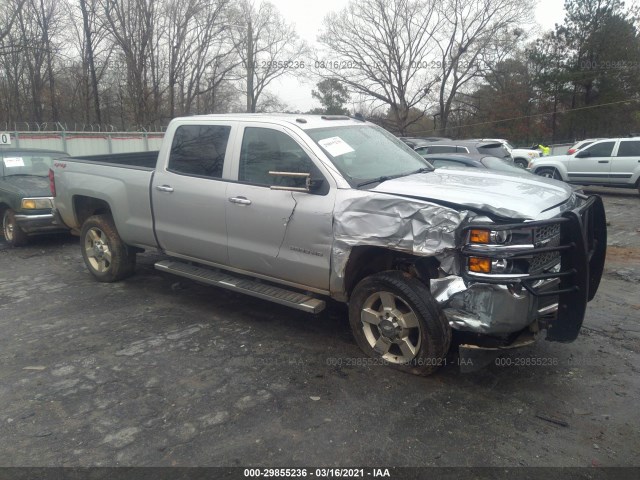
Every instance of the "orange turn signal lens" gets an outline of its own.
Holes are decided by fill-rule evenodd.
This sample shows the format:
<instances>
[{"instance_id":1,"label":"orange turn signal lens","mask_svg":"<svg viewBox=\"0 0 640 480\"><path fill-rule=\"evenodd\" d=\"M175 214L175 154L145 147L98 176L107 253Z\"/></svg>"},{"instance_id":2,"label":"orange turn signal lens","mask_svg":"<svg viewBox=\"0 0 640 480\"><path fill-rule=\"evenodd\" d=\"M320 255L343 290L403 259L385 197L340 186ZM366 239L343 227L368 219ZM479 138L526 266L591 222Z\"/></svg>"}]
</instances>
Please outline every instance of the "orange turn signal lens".
<instances>
[{"instance_id":1,"label":"orange turn signal lens","mask_svg":"<svg viewBox=\"0 0 640 480\"><path fill-rule=\"evenodd\" d=\"M477 243L486 244L490 243L490 230L482 230L474 229L470 231L470 243Z\"/></svg>"},{"instance_id":2,"label":"orange turn signal lens","mask_svg":"<svg viewBox=\"0 0 640 480\"><path fill-rule=\"evenodd\" d=\"M470 257L468 266L470 271L478 273L491 273L491 259L482 257Z\"/></svg>"}]
</instances>

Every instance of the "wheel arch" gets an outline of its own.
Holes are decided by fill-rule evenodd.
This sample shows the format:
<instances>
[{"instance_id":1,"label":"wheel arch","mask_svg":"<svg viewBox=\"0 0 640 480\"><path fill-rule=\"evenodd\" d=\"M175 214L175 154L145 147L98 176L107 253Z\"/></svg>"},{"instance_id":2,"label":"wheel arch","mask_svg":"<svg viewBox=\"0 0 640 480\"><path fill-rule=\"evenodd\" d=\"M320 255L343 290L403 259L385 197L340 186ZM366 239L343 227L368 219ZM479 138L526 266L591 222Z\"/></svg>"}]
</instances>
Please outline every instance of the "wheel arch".
<instances>
[{"instance_id":1,"label":"wheel arch","mask_svg":"<svg viewBox=\"0 0 640 480\"><path fill-rule=\"evenodd\" d=\"M533 172L534 174L539 175L542 170L547 169L551 169L556 171L559 175L561 180L567 182L568 180L568 174L566 169L563 165L553 164L549 164L545 165L536 166Z\"/></svg>"},{"instance_id":2,"label":"wheel arch","mask_svg":"<svg viewBox=\"0 0 640 480\"><path fill-rule=\"evenodd\" d=\"M113 215L109 203L104 200L92 197L81 195L75 195L73 198L73 206L74 214L78 227L81 228L85 221L90 217L94 215L108 214Z\"/></svg>"},{"instance_id":3,"label":"wheel arch","mask_svg":"<svg viewBox=\"0 0 640 480\"><path fill-rule=\"evenodd\" d=\"M352 249L345 267L343 287L347 298L350 297L356 285L367 276L386 271L395 270L403 271L412 275L424 283L429 288L429 279L437 277L438 260L434 257L424 257L384 247L374 246L357 246Z\"/></svg>"}]
</instances>

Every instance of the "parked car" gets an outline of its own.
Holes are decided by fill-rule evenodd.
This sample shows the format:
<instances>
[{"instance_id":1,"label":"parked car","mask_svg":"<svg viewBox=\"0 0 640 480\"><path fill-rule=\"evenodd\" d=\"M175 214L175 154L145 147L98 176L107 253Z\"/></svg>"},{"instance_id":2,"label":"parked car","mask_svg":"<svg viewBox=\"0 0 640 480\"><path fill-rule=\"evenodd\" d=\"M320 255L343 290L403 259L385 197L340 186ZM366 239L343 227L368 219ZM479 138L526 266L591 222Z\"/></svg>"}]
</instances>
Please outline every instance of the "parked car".
<instances>
[{"instance_id":1,"label":"parked car","mask_svg":"<svg viewBox=\"0 0 640 480\"><path fill-rule=\"evenodd\" d=\"M640 193L640 136L631 138L619 138L598 140L570 155L562 155L537 159L531 162L529 169L534 173L541 176L562 180L566 182L583 185L597 185L632 188L638 188Z\"/></svg>"},{"instance_id":2,"label":"parked car","mask_svg":"<svg viewBox=\"0 0 640 480\"><path fill-rule=\"evenodd\" d=\"M450 139L442 137L397 137L412 148L416 148L426 146L433 142L442 141L450 141Z\"/></svg>"},{"instance_id":3,"label":"parked car","mask_svg":"<svg viewBox=\"0 0 640 480\"><path fill-rule=\"evenodd\" d=\"M415 149L420 155L449 153L454 154L470 154L484 156L493 156L513 163L513 159L508 150L504 147L502 143L493 141L463 140L451 140L447 141L443 140L416 147Z\"/></svg>"},{"instance_id":4,"label":"parked car","mask_svg":"<svg viewBox=\"0 0 640 480\"><path fill-rule=\"evenodd\" d=\"M573 154L582 149L590 145L596 141L601 140L601 138L591 138L593 139L588 139L582 140L576 143L571 147L569 149L567 152L568 156L569 155Z\"/></svg>"},{"instance_id":5,"label":"parked car","mask_svg":"<svg viewBox=\"0 0 640 480\"><path fill-rule=\"evenodd\" d=\"M527 170L520 168L509 162L499 158L491 156L477 155L473 156L472 154L463 155L453 154L448 155L444 154L424 154L423 157L436 168L445 167L457 167L480 168L528 175Z\"/></svg>"},{"instance_id":6,"label":"parked car","mask_svg":"<svg viewBox=\"0 0 640 480\"><path fill-rule=\"evenodd\" d=\"M27 242L29 235L55 232L68 230L61 225L56 223L52 214L52 197L50 192L48 175L50 169L58 158L69 157L66 153L61 151L37 149L2 147L0 151L0 215L2 219L2 231L6 242L15 247L23 245Z\"/></svg>"},{"instance_id":7,"label":"parked car","mask_svg":"<svg viewBox=\"0 0 640 480\"><path fill-rule=\"evenodd\" d=\"M370 123L344 116L276 115L197 115L175 119L168 126L159 155L132 163L117 154L104 159L74 158L55 163L52 184L56 210L65 225L80 233L81 250L86 266L96 280L110 283L134 274L137 251L157 248L170 257L154 264L162 271L314 313L324 309L328 297L348 304L350 325L359 347L378 361L415 374L428 375L444 364L454 330L469 334L469 340L458 348L462 360L476 368L503 349L532 344L539 329L546 329L548 341L568 342L578 337L588 301L595 295L603 269L606 246L606 221L600 197L577 195L567 184L534 176L491 173L477 169L436 169L394 135Z\"/></svg>"},{"instance_id":8,"label":"parked car","mask_svg":"<svg viewBox=\"0 0 640 480\"><path fill-rule=\"evenodd\" d=\"M527 168L529 163L532 159L537 158L541 156L540 150L534 149L516 148L510 144L507 140L503 139L479 139L482 141L491 141L500 142L508 151L513 158L514 164L522 168Z\"/></svg>"}]
</instances>

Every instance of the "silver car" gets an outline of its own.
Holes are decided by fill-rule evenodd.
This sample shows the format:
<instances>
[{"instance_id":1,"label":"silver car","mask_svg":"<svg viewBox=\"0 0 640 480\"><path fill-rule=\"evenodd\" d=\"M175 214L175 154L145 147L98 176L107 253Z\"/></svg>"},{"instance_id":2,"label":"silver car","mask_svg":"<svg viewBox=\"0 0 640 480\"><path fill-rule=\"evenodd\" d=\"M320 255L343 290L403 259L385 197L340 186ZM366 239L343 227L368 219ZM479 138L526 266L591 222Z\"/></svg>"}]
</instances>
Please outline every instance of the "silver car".
<instances>
[{"instance_id":1,"label":"silver car","mask_svg":"<svg viewBox=\"0 0 640 480\"><path fill-rule=\"evenodd\" d=\"M534 173L544 177L559 179L569 183L585 185L597 185L633 188L638 188L640 181L640 137L627 138L607 139L596 141L573 154L540 158L531 162L530 170Z\"/></svg>"}]
</instances>

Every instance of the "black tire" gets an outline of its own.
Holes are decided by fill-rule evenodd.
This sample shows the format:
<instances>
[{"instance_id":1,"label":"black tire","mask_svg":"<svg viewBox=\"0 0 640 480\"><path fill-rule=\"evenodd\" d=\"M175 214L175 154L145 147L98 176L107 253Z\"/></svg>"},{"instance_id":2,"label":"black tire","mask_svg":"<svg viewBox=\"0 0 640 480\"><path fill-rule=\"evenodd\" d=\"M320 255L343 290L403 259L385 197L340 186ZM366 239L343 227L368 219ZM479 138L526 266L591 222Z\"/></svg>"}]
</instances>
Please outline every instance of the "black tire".
<instances>
[{"instance_id":1,"label":"black tire","mask_svg":"<svg viewBox=\"0 0 640 480\"><path fill-rule=\"evenodd\" d=\"M550 178L558 180L562 180L562 179L558 172L555 168L551 167L543 167L536 171L535 174L546 178Z\"/></svg>"},{"instance_id":2,"label":"black tire","mask_svg":"<svg viewBox=\"0 0 640 480\"><path fill-rule=\"evenodd\" d=\"M527 168L529 163L526 159L522 158L518 158L514 159L514 164L519 167L522 168L526 169Z\"/></svg>"},{"instance_id":3,"label":"black tire","mask_svg":"<svg viewBox=\"0 0 640 480\"><path fill-rule=\"evenodd\" d=\"M122 241L115 227L112 217L108 215L95 215L88 218L83 224L80 237L80 242L83 258L87 267L93 276L100 282L115 282L131 276L135 271L136 254Z\"/></svg>"},{"instance_id":4,"label":"black tire","mask_svg":"<svg viewBox=\"0 0 640 480\"><path fill-rule=\"evenodd\" d=\"M370 357L384 360L394 367L406 372L424 376L434 373L438 368L446 363L446 357L451 341L451 329L444 314L426 286L418 280L399 271L387 271L368 276L358 283L352 293L349 304L349 320L354 337L360 348ZM393 309L389 304L392 298ZM404 328L414 324L416 327Z\"/></svg>"},{"instance_id":5,"label":"black tire","mask_svg":"<svg viewBox=\"0 0 640 480\"><path fill-rule=\"evenodd\" d=\"M11 209L6 209L3 215L2 227L3 234L6 242L13 247L17 247L25 245L28 241L28 235L19 226L15 218L15 212Z\"/></svg>"}]
</instances>

